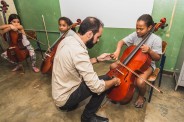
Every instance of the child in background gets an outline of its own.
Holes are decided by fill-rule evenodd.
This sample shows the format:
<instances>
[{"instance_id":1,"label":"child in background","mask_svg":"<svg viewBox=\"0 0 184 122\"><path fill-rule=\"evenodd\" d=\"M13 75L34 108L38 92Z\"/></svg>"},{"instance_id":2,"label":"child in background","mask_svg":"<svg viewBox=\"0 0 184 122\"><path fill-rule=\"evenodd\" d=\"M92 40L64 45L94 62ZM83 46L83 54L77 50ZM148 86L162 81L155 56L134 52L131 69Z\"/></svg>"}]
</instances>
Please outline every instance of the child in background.
<instances>
[{"instance_id":1,"label":"child in background","mask_svg":"<svg viewBox=\"0 0 184 122\"><path fill-rule=\"evenodd\" d=\"M22 42L24 46L28 49L30 57L31 57L32 67L33 71L37 73L37 72L41 71L35 66L36 62L36 55L34 49L30 43L25 35L25 32L23 26L21 25L21 21L19 16L16 14L12 14L9 16L8 23L9 24L1 25L0 28L1 32L0 30L1 35L2 35L10 31L10 30L17 31L19 30L22 34ZM2 57L10 61L11 62L13 62L9 60L7 56L7 51L6 51L0 55L2 56ZM11 71L16 71L20 69L21 67L20 63L19 65L18 63L17 66Z\"/></svg>"},{"instance_id":2,"label":"child in background","mask_svg":"<svg viewBox=\"0 0 184 122\"><path fill-rule=\"evenodd\" d=\"M65 17L60 17L58 21L59 29L61 35L63 35L70 27L73 23L72 22L69 18ZM71 36L76 32L75 28L70 28L72 29L68 31L70 32L67 33L67 36Z\"/></svg>"}]
</instances>

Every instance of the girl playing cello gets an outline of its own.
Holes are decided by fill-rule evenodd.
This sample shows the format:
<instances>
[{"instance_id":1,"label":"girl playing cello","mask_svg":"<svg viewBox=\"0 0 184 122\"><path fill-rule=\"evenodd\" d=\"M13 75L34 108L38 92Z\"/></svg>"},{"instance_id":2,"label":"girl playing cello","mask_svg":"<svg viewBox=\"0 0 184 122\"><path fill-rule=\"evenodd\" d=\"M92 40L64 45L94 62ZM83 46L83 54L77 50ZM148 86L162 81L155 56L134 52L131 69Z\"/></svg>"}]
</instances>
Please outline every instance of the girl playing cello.
<instances>
[{"instance_id":1,"label":"girl playing cello","mask_svg":"<svg viewBox=\"0 0 184 122\"><path fill-rule=\"evenodd\" d=\"M0 30L1 35L2 35L12 30L14 31L18 31L22 33L22 44L26 47L29 52L30 58L31 56L32 67L33 71L37 73L38 71L39 73L39 69L35 66L36 62L36 55L34 49L30 43L25 35L25 32L23 26L21 25L21 21L19 16L16 14L12 14L9 16L8 23L9 24L1 25L0 28L1 32ZM6 51L0 55L2 56L2 57L8 60L9 60L7 55L7 51ZM21 65L19 64L11 71L16 71L20 69L21 67Z\"/></svg>"},{"instance_id":2,"label":"girl playing cello","mask_svg":"<svg viewBox=\"0 0 184 122\"><path fill-rule=\"evenodd\" d=\"M123 45L131 46L132 45L136 45L140 43L143 39L143 38L150 30L154 25L154 24L153 20L151 16L147 14L144 14L138 18L136 25L136 32L134 32L118 42L116 50L113 54L112 57L117 60ZM157 61L161 58L162 50L162 42L161 38L156 35L153 32L145 44L141 47L143 53L147 53L151 58L152 59L151 66L139 76L143 78L143 79L147 79L156 67L155 65L155 61ZM144 96L146 91L146 84L142 79L138 78L137 78L135 83L139 90L139 94L136 102L135 103L135 107L140 108L142 108L145 101L146 100ZM116 62L110 66L113 70L117 65L118 63Z\"/></svg>"}]
</instances>

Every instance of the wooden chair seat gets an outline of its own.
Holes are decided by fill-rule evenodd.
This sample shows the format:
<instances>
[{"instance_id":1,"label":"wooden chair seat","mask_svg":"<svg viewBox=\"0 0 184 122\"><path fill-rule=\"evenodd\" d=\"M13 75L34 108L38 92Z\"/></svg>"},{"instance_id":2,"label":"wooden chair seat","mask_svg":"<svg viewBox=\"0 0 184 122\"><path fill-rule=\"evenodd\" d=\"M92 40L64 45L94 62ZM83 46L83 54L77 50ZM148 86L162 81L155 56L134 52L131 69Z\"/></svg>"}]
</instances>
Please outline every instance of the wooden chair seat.
<instances>
[{"instance_id":1,"label":"wooden chair seat","mask_svg":"<svg viewBox=\"0 0 184 122\"><path fill-rule=\"evenodd\" d=\"M149 76L148 81L152 82L156 80L160 70L159 68L156 68L153 73Z\"/></svg>"}]
</instances>

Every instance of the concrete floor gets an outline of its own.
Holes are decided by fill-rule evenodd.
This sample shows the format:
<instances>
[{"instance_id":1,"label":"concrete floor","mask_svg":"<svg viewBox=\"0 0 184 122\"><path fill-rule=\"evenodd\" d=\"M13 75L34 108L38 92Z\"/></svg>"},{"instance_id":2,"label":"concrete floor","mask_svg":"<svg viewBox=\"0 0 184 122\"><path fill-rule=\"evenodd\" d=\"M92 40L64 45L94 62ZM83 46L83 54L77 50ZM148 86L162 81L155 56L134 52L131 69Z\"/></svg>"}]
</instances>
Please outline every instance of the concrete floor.
<instances>
[{"instance_id":1,"label":"concrete floor","mask_svg":"<svg viewBox=\"0 0 184 122\"><path fill-rule=\"evenodd\" d=\"M21 71L11 72L13 65L4 60L0 57L0 122L80 122L80 116L88 99L82 102L76 110L69 112L63 112L57 109L54 104L52 99L51 92L51 76L33 72L30 67L27 66L25 62L24 63L26 73L21 75ZM175 83L174 78L169 75L163 75L163 78L161 88L165 94L161 94L154 90L152 99L151 103L146 102L143 109L138 109L134 107L134 103L137 96L137 91L135 94L132 101L129 104L125 105L114 104L108 101L105 104L96 114L110 118L110 122L172 122L183 122L184 116L184 87L179 87L177 91L174 91ZM101 75L107 73L109 65L109 63L100 63L93 66L98 75ZM38 61L38 66L40 63ZM148 98L148 95L145 96ZM37 60L41 61L40 59Z\"/></svg>"}]
</instances>

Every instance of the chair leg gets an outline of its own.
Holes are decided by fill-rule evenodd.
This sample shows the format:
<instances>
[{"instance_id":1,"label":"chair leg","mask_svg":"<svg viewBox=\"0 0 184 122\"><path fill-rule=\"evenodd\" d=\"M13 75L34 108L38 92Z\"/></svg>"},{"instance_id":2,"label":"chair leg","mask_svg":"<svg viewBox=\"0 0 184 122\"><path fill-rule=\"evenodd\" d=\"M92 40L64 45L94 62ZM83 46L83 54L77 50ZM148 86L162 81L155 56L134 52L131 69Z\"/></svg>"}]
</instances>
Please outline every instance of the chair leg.
<instances>
[{"instance_id":1,"label":"chair leg","mask_svg":"<svg viewBox=\"0 0 184 122\"><path fill-rule=\"evenodd\" d=\"M153 91L153 87L151 87L149 94L148 102L150 103L152 97ZM153 86L155 83L155 81L153 81L152 84Z\"/></svg>"},{"instance_id":2,"label":"chair leg","mask_svg":"<svg viewBox=\"0 0 184 122\"><path fill-rule=\"evenodd\" d=\"M26 63L29 68L29 64L27 58L26 59Z\"/></svg>"},{"instance_id":3,"label":"chair leg","mask_svg":"<svg viewBox=\"0 0 184 122\"><path fill-rule=\"evenodd\" d=\"M25 70L23 65L21 63L22 73L20 74L25 74Z\"/></svg>"},{"instance_id":4,"label":"chair leg","mask_svg":"<svg viewBox=\"0 0 184 122\"><path fill-rule=\"evenodd\" d=\"M42 51L41 46L39 42L37 42L37 44L38 48L41 53L42 59L44 59L43 54L43 49Z\"/></svg>"},{"instance_id":5,"label":"chair leg","mask_svg":"<svg viewBox=\"0 0 184 122\"><path fill-rule=\"evenodd\" d=\"M162 56L162 59L160 65L160 71L159 84L158 86L160 87L161 85L162 75L165 62L166 57L165 54Z\"/></svg>"},{"instance_id":6,"label":"chair leg","mask_svg":"<svg viewBox=\"0 0 184 122\"><path fill-rule=\"evenodd\" d=\"M0 47L3 52L4 50L1 45L0 43Z\"/></svg>"}]
</instances>

